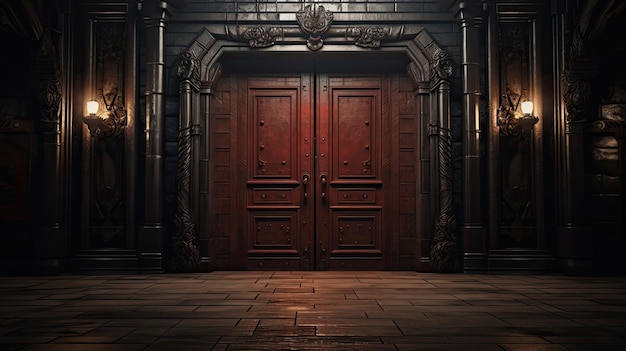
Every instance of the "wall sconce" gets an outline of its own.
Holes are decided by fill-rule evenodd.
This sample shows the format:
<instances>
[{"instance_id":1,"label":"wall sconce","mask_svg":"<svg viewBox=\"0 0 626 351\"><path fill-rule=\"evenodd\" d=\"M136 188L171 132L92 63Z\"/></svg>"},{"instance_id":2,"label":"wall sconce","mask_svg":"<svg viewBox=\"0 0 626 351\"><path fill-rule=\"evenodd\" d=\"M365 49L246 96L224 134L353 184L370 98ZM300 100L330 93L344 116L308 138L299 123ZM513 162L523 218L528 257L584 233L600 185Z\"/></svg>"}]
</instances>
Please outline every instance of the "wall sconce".
<instances>
[{"instance_id":1,"label":"wall sconce","mask_svg":"<svg viewBox=\"0 0 626 351\"><path fill-rule=\"evenodd\" d=\"M527 100L521 103L521 108L523 115L522 117L517 119L517 122L514 127L515 130L530 131L537 122L538 122L539 118L538 116L533 116L532 114L534 105L532 101Z\"/></svg>"},{"instance_id":2,"label":"wall sconce","mask_svg":"<svg viewBox=\"0 0 626 351\"><path fill-rule=\"evenodd\" d=\"M87 125L90 132L91 136L98 136L102 134L107 135L113 130L113 127L107 122L109 118L104 118L98 115L99 108L99 104L96 100L91 100L87 102L87 109L88 115L83 117L83 122Z\"/></svg>"},{"instance_id":3,"label":"wall sconce","mask_svg":"<svg viewBox=\"0 0 626 351\"><path fill-rule=\"evenodd\" d=\"M539 116L533 116L534 103L528 100L521 101L521 96L512 92L508 89L502 96L501 104L498 109L497 120L497 124L500 130L500 134L505 137L511 138L515 140L521 140L529 136L534 126L539 120ZM520 108L522 113L519 112Z\"/></svg>"},{"instance_id":4,"label":"wall sconce","mask_svg":"<svg viewBox=\"0 0 626 351\"><path fill-rule=\"evenodd\" d=\"M83 123L85 123L89 129L91 136L99 136L110 137L120 135L123 133L126 122L126 110L123 105L119 104L117 91L113 91L112 94L102 95L104 101L105 113L105 117L102 117L100 111L100 104L98 101L94 100L87 101L87 116L83 117ZM107 104L107 98L109 95L114 96L108 100L112 102Z\"/></svg>"}]
</instances>

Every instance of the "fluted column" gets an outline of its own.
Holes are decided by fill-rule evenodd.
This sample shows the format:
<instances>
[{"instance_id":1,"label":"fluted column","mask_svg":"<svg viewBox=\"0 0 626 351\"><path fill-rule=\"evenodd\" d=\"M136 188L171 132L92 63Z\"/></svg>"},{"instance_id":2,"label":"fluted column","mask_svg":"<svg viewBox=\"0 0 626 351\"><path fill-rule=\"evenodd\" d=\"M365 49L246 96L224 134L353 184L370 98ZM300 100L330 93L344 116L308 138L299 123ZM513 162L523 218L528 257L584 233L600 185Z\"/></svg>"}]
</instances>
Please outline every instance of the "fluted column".
<instances>
[{"instance_id":1,"label":"fluted column","mask_svg":"<svg viewBox=\"0 0 626 351\"><path fill-rule=\"evenodd\" d=\"M61 73L61 66L57 52L60 42L55 34L57 30L50 23L44 32L35 61L33 74L37 82L37 94L40 117L40 138L42 146L42 154L40 168L41 173L40 193L42 201L38 201L38 213L39 227L36 232L36 240L33 240L33 254L41 260L32 262L34 269L46 273L58 271L63 263L61 259L67 255L68 240L66 219L67 209L63 195L65 188L64 178L66 173L64 161L66 158L64 146L68 115L67 106L62 100L62 91L67 83Z\"/></svg>"},{"instance_id":2,"label":"fluted column","mask_svg":"<svg viewBox=\"0 0 626 351\"><path fill-rule=\"evenodd\" d=\"M484 270L486 266L486 232L483 221L482 206L482 199L485 192L481 185L480 134L480 74L479 70L480 60L480 46L481 6L481 1L460 1L457 15L462 39L461 51L462 61L463 115L463 183L463 215L461 227L461 234L463 245L463 263L465 271L477 271Z\"/></svg>"},{"instance_id":3,"label":"fluted column","mask_svg":"<svg viewBox=\"0 0 626 351\"><path fill-rule=\"evenodd\" d=\"M558 132L558 176L557 181L559 185L557 198L559 210L557 249L558 263L561 270L568 273L590 273L593 269L593 236L587 222L587 216L584 210L585 206L580 206L586 201L585 176L585 160L581 155L585 154L585 142L584 127L589 117L596 114L597 96L593 95L592 78L595 72L592 66L591 56L585 37L581 34L582 30L577 23L566 23L565 8L553 15L553 28L555 40L555 55L558 59L559 70L555 70L556 74L563 73L555 78L555 85L561 89L556 89L555 122ZM565 34L568 30L574 33L568 46L566 43Z\"/></svg>"},{"instance_id":4,"label":"fluted column","mask_svg":"<svg viewBox=\"0 0 626 351\"><path fill-rule=\"evenodd\" d=\"M145 130L145 204L144 221L139 240L139 250L140 268L145 271L161 271L163 267L163 257L165 232L163 217L164 195L164 114L164 37L166 24L167 2L150 0L143 2L142 7L146 29L146 87L145 98L146 106L145 117L146 121Z\"/></svg>"}]
</instances>

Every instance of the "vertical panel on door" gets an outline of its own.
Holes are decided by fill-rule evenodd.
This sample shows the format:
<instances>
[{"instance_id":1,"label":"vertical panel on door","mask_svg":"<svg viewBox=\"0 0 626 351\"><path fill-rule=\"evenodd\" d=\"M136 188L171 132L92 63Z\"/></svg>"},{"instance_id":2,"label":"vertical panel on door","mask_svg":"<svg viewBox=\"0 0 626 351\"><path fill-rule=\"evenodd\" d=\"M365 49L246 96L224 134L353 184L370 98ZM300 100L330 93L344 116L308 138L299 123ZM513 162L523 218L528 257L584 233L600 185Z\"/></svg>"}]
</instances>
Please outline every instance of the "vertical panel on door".
<instances>
[{"instance_id":1,"label":"vertical panel on door","mask_svg":"<svg viewBox=\"0 0 626 351\"><path fill-rule=\"evenodd\" d=\"M389 167L383 165L383 152L388 143L383 140L383 131L388 129L388 118L383 118L383 104L384 86L382 77L349 77L318 75L317 129L318 147L317 159L318 179L317 208L317 260L319 269L382 269L388 265L383 254L393 240L382 235L388 222L383 211L384 197L383 180Z\"/></svg>"},{"instance_id":2,"label":"vertical panel on door","mask_svg":"<svg viewBox=\"0 0 626 351\"><path fill-rule=\"evenodd\" d=\"M242 201L245 205L245 220L242 227L246 249L245 266L250 269L310 269L309 257L311 237L313 233L311 225L307 225L308 218L312 217L312 206L307 206L306 183L312 172L311 132L310 95L307 75L297 76L248 77L246 93L247 105L241 112L246 128L241 128L240 135L247 145L241 162L245 163L245 178L246 200Z\"/></svg>"}]
</instances>

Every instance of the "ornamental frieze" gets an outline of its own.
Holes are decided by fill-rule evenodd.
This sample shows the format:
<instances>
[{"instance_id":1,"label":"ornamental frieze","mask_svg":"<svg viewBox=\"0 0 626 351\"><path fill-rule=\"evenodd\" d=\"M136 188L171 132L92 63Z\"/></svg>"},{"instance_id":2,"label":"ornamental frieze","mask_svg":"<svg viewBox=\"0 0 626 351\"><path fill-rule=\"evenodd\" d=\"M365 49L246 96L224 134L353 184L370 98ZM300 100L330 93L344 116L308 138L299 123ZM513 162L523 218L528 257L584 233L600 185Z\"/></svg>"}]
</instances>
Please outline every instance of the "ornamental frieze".
<instances>
[{"instance_id":1,"label":"ornamental frieze","mask_svg":"<svg viewBox=\"0 0 626 351\"><path fill-rule=\"evenodd\" d=\"M227 24L223 25L211 25L207 26L208 31L217 39L246 43L251 48L257 49L270 47L276 45L300 45L305 44L310 51L318 51L326 44L353 45L365 48L374 49L380 48L386 43L413 39L423 28L410 25L365 25L361 26L347 25L336 25L331 27L332 21L332 14L325 10L315 14L304 12L298 17L299 25L256 25L252 26ZM301 11L306 11L307 7Z\"/></svg>"}]
</instances>

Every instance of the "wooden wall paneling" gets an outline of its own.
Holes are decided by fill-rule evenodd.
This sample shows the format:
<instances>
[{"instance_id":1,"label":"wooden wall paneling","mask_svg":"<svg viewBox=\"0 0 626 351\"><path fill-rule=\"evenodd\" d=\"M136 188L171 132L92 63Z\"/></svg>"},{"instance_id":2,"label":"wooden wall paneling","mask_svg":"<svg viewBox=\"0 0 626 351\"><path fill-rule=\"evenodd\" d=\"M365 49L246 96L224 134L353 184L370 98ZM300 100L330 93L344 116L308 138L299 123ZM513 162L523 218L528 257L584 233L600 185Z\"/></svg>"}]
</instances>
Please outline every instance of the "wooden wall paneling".
<instances>
[{"instance_id":1,"label":"wooden wall paneling","mask_svg":"<svg viewBox=\"0 0 626 351\"><path fill-rule=\"evenodd\" d=\"M135 138L136 50L135 46L136 34L134 8L126 3L91 3L84 9L87 13L86 51L84 72L85 80L84 105L90 98L99 102L98 119L84 120L83 134L83 150L82 229L77 233L80 237L72 259L72 269L86 271L133 271L137 270L135 235L135 201L136 153ZM83 116L88 114L83 110Z\"/></svg>"},{"instance_id":2,"label":"wooden wall paneling","mask_svg":"<svg viewBox=\"0 0 626 351\"><path fill-rule=\"evenodd\" d=\"M548 250L545 234L543 166L543 118L550 120L550 113L544 115L542 89L542 67L539 59L545 22L541 14L544 6L541 2L522 4L503 1L491 4L489 28L490 88L491 109L489 154L490 196L490 239L489 270L545 270L554 268L554 259ZM533 116L539 116L539 124L536 119L523 118L521 103L527 100L534 102Z\"/></svg>"},{"instance_id":3,"label":"wooden wall paneling","mask_svg":"<svg viewBox=\"0 0 626 351\"><path fill-rule=\"evenodd\" d=\"M399 248L397 265L399 270L416 270L419 256L418 227L421 218L418 192L420 191L421 168L419 151L422 140L420 133L419 110L419 101L407 77L401 77L393 82L398 85L398 93L392 92L391 96L392 101L397 98L397 102L392 102L391 106L397 106L397 125L392 126L393 130L397 129L398 133L392 133L392 137L396 137L394 148L398 149L397 162L392 162L398 169L393 168L391 172L398 172L392 176L398 177L399 185L397 189L399 202L398 214L399 230L398 234Z\"/></svg>"},{"instance_id":4,"label":"wooden wall paneling","mask_svg":"<svg viewBox=\"0 0 626 351\"><path fill-rule=\"evenodd\" d=\"M237 111L231 104L231 76L224 76L218 83L212 95L209 143L209 209L205 216L210 216L207 228L209 258L211 259L211 269L220 270L230 269L230 234L232 230L231 225L231 204L230 197L234 190L231 181L231 171L230 167L233 150L231 148L231 133L236 116L232 115L231 111Z\"/></svg>"}]
</instances>

